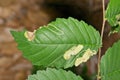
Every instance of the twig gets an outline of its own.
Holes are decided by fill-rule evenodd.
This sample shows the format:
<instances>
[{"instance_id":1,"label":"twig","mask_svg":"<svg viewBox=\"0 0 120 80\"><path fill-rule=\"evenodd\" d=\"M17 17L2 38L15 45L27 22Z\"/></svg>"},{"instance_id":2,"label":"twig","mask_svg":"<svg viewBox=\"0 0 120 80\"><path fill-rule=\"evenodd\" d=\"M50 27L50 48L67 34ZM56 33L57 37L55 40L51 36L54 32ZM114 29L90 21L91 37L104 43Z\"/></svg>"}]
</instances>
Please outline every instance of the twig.
<instances>
[{"instance_id":1,"label":"twig","mask_svg":"<svg viewBox=\"0 0 120 80\"><path fill-rule=\"evenodd\" d=\"M102 0L102 4L103 12L103 20L102 24L101 37L101 41L103 38L103 36L105 24L105 0ZM100 65L101 53L101 48L99 48L98 59L98 67L97 80L100 80L101 76L100 78Z\"/></svg>"}]
</instances>

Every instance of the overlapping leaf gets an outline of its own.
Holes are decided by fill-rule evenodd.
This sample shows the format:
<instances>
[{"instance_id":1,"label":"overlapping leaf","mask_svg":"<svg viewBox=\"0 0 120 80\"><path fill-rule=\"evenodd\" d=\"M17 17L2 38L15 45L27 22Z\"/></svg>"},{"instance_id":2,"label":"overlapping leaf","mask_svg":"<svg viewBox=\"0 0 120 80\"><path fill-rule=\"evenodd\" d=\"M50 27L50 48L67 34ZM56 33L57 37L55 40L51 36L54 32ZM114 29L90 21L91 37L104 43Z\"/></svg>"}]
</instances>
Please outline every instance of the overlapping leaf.
<instances>
[{"instance_id":1,"label":"overlapping leaf","mask_svg":"<svg viewBox=\"0 0 120 80\"><path fill-rule=\"evenodd\" d=\"M71 18L65 19L63 19L57 18L56 21L52 22L46 26L41 27L35 31L34 37L32 36L31 40L26 37L25 36L26 31L16 32L17 31L12 31L12 35L13 35L18 44L18 48L23 52L23 56L29 60L33 63L33 65L43 66L58 67L58 68L62 67L66 68L71 67L74 65L77 58L82 56L85 52L88 49L90 53L90 49L92 51L96 51L97 53L98 48L101 47L101 42L99 32L95 30L92 26L86 24L85 22L76 20L76 19L69 17ZM76 50L79 51L76 55L71 56L70 59L67 60L63 57L66 52L67 51L71 50L72 51L74 46L75 47L79 45L83 46L83 48L80 52L77 48Z\"/></svg>"},{"instance_id":2,"label":"overlapping leaf","mask_svg":"<svg viewBox=\"0 0 120 80\"><path fill-rule=\"evenodd\" d=\"M109 48L106 52L104 56L102 57L101 62L101 77L102 79L100 80L120 80L120 41L119 41L112 46L114 47Z\"/></svg>"},{"instance_id":3,"label":"overlapping leaf","mask_svg":"<svg viewBox=\"0 0 120 80\"><path fill-rule=\"evenodd\" d=\"M106 13L106 18L112 27L112 31L110 32L114 33L120 31L120 0L110 0L110 1L107 8Z\"/></svg>"},{"instance_id":4,"label":"overlapping leaf","mask_svg":"<svg viewBox=\"0 0 120 80\"><path fill-rule=\"evenodd\" d=\"M39 71L37 71L37 74L31 75L28 77L28 80L84 80L79 76L77 76L70 71L67 72L67 71L60 69L59 70L53 69L48 68L47 70Z\"/></svg>"}]
</instances>

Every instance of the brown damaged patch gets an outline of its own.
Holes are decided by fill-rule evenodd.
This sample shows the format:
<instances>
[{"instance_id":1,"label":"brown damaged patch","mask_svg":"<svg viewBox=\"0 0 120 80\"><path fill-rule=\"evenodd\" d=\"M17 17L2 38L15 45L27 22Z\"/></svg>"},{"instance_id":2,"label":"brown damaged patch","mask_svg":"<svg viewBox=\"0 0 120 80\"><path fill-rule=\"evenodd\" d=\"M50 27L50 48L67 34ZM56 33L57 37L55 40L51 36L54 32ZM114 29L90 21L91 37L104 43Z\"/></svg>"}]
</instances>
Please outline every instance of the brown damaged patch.
<instances>
[{"instance_id":1,"label":"brown damaged patch","mask_svg":"<svg viewBox=\"0 0 120 80\"><path fill-rule=\"evenodd\" d=\"M29 40L27 41L31 41L35 38L35 34L36 30L32 31L34 32L27 31L24 33L25 37Z\"/></svg>"}]
</instances>

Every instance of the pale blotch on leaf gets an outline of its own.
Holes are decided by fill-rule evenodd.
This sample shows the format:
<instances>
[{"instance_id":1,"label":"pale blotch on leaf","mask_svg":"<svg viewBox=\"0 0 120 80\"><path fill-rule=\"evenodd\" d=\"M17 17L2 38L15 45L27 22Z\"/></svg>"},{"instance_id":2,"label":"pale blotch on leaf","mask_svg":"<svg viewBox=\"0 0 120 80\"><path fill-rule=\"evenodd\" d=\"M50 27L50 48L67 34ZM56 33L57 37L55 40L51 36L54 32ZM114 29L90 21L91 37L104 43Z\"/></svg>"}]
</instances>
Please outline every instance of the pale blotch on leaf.
<instances>
[{"instance_id":1,"label":"pale blotch on leaf","mask_svg":"<svg viewBox=\"0 0 120 80\"><path fill-rule=\"evenodd\" d=\"M82 57L76 59L75 64L75 66L77 66L84 62L86 62L89 58L97 53L95 50L93 50L87 49L83 55Z\"/></svg>"},{"instance_id":2,"label":"pale blotch on leaf","mask_svg":"<svg viewBox=\"0 0 120 80\"><path fill-rule=\"evenodd\" d=\"M118 14L117 16L116 14L116 18L119 22L120 20L120 14Z\"/></svg>"},{"instance_id":3,"label":"pale blotch on leaf","mask_svg":"<svg viewBox=\"0 0 120 80\"><path fill-rule=\"evenodd\" d=\"M83 45L77 45L79 46L74 46L67 51L65 52L64 56L63 56L65 60L71 59L69 58L73 55L77 55L83 48Z\"/></svg>"},{"instance_id":4,"label":"pale blotch on leaf","mask_svg":"<svg viewBox=\"0 0 120 80\"><path fill-rule=\"evenodd\" d=\"M120 14L118 14L117 16L116 14L117 24L120 25Z\"/></svg>"},{"instance_id":5,"label":"pale blotch on leaf","mask_svg":"<svg viewBox=\"0 0 120 80\"><path fill-rule=\"evenodd\" d=\"M31 41L35 38L35 34L36 30L32 31L34 32L26 31L24 34L24 36L29 40L27 41Z\"/></svg>"}]
</instances>

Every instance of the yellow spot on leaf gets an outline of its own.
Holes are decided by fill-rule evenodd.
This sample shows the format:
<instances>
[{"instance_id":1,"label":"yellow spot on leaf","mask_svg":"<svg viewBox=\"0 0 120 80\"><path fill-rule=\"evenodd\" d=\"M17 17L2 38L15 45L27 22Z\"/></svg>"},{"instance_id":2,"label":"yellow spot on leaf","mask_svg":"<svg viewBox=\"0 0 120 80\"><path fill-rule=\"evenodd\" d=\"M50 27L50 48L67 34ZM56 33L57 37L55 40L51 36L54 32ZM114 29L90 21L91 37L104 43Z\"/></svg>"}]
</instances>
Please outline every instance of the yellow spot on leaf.
<instances>
[{"instance_id":1,"label":"yellow spot on leaf","mask_svg":"<svg viewBox=\"0 0 120 80\"><path fill-rule=\"evenodd\" d=\"M74 46L67 51L65 53L63 57L64 57L64 59L68 60L68 58L69 60L72 55L76 55L83 49L83 45L77 45L79 46Z\"/></svg>"},{"instance_id":2,"label":"yellow spot on leaf","mask_svg":"<svg viewBox=\"0 0 120 80\"><path fill-rule=\"evenodd\" d=\"M75 66L77 66L84 62L85 62L92 56L96 54L96 51L94 50L87 49L82 57L76 59L75 64Z\"/></svg>"},{"instance_id":3,"label":"yellow spot on leaf","mask_svg":"<svg viewBox=\"0 0 120 80\"><path fill-rule=\"evenodd\" d=\"M36 30L33 31L35 32L26 31L24 34L24 36L29 40L27 41L31 41L35 38L35 34Z\"/></svg>"},{"instance_id":4,"label":"yellow spot on leaf","mask_svg":"<svg viewBox=\"0 0 120 80\"><path fill-rule=\"evenodd\" d=\"M117 16L116 14L116 19L119 20L120 20L120 14L118 14Z\"/></svg>"}]
</instances>

